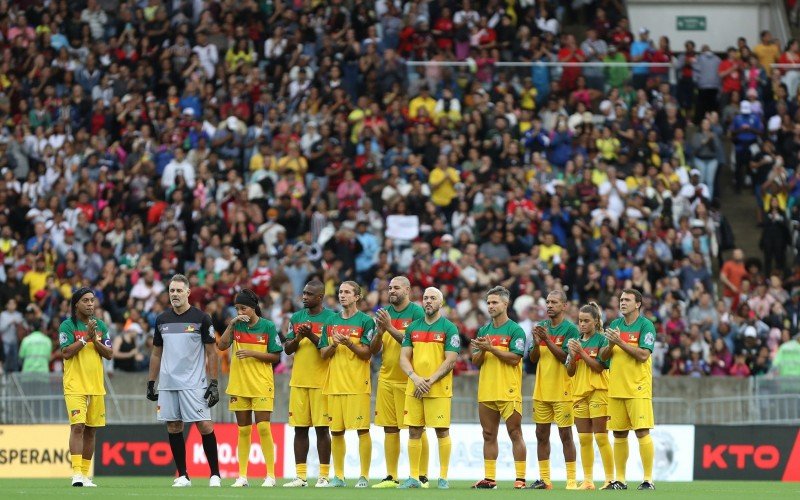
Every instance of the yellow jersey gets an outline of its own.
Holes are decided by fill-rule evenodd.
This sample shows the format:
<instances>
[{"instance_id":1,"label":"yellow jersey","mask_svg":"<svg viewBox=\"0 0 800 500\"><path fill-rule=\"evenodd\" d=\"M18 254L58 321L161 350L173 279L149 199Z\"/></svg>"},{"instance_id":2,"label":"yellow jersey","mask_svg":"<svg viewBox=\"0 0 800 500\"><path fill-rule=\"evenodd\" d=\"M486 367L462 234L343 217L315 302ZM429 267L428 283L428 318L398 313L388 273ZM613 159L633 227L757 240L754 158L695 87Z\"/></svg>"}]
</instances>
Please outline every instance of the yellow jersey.
<instances>
[{"instance_id":1,"label":"yellow jersey","mask_svg":"<svg viewBox=\"0 0 800 500\"><path fill-rule=\"evenodd\" d=\"M514 366L505 363L487 351L484 355L484 360L480 368L478 388L478 402L489 401L522 401L521 389L522 383L522 361ZM524 354L526 336L521 327L515 322L509 319L502 325L496 328L491 321L479 329L477 338L487 337L493 346L500 350L513 352L521 358ZM477 353L477 349L472 352Z\"/></svg>"},{"instance_id":2,"label":"yellow jersey","mask_svg":"<svg viewBox=\"0 0 800 500\"><path fill-rule=\"evenodd\" d=\"M294 355L294 360L290 383L290 387L316 388L322 388L328 373L329 360L323 360L320 356L317 345L313 344L309 339L303 337ZM321 339L325 328L336 317L336 313L324 308L318 315L311 315L306 308L293 314L288 327L287 340L295 339L297 328L304 324L310 325L312 332Z\"/></svg>"},{"instance_id":3,"label":"yellow jersey","mask_svg":"<svg viewBox=\"0 0 800 500\"><path fill-rule=\"evenodd\" d=\"M430 325L424 319L419 319L410 324L406 330L402 346L413 348L412 365L415 373L423 378L427 378L434 374L444 361L446 351L460 353L460 337L456 325L444 317L440 318ZM431 389L424 397L436 398L443 397L452 397L452 370L449 373L432 385ZM406 387L406 394L414 396L415 385L408 379Z\"/></svg>"},{"instance_id":4,"label":"yellow jersey","mask_svg":"<svg viewBox=\"0 0 800 500\"><path fill-rule=\"evenodd\" d=\"M95 348L88 335L88 324L76 319L74 323L71 318L62 322L59 328L59 345L62 350L80 339L85 339L88 344L79 350L75 356L64 361L63 386L65 395L105 395L103 362L101 357ZM106 324L101 319L96 319L98 332L102 335L102 341L107 347L111 348L111 342Z\"/></svg>"},{"instance_id":5,"label":"yellow jersey","mask_svg":"<svg viewBox=\"0 0 800 500\"><path fill-rule=\"evenodd\" d=\"M329 363L328 374L323 387L323 395L371 394L370 360L359 359L355 353L343 345L339 345ZM375 332L375 323L373 319L359 310L355 315L346 319L341 317L341 313L336 315L325 329L319 345L320 349L328 346L331 342L330 338L334 335L341 334L348 336L352 342L359 342L368 347Z\"/></svg>"},{"instance_id":6,"label":"yellow jersey","mask_svg":"<svg viewBox=\"0 0 800 500\"><path fill-rule=\"evenodd\" d=\"M274 397L274 381L272 364L252 357L240 359L233 354L231 363L229 379L226 394L244 397ZM234 353L240 350L250 350L269 353L278 353L282 351L276 328L273 322L264 318L260 318L252 328L246 323L239 322L234 325L232 349Z\"/></svg>"},{"instance_id":7,"label":"yellow jersey","mask_svg":"<svg viewBox=\"0 0 800 500\"><path fill-rule=\"evenodd\" d=\"M540 342L540 356L537 366L533 396L533 400L552 402L572 401L573 397L572 381L563 363L557 359L544 342ZM567 352L567 342L573 338L579 338L580 334L575 324L565 319L557 326L552 326L551 320L546 320L541 323L547 330L551 341L559 348Z\"/></svg>"},{"instance_id":8,"label":"yellow jersey","mask_svg":"<svg viewBox=\"0 0 800 500\"><path fill-rule=\"evenodd\" d=\"M407 378L400 367L399 362L401 343L396 341L392 335L387 332L382 332L382 339L383 344L382 355L382 362L379 374L379 379L395 384L404 385L407 383ZM391 318L392 326L396 329L405 334L407 327L416 320L424 318L425 314L423 308L417 304L413 303L409 303L403 310L399 311L391 305L386 308Z\"/></svg>"},{"instance_id":9,"label":"yellow jersey","mask_svg":"<svg viewBox=\"0 0 800 500\"><path fill-rule=\"evenodd\" d=\"M648 357L647 362L641 363L618 347L613 346L609 363L609 397L624 399L642 398L647 399L652 399L652 356ZM611 322L610 329L619 328L622 340L630 345L637 346L653 352L656 335L656 331L652 322L641 315L630 325L625 324L624 318L618 318Z\"/></svg>"},{"instance_id":10,"label":"yellow jersey","mask_svg":"<svg viewBox=\"0 0 800 500\"><path fill-rule=\"evenodd\" d=\"M606 368L602 372L598 373L594 371L579 357L576 361L576 369L572 381L574 399L578 400L582 399L594 391L599 390L607 391L609 379L608 372L608 363L599 359L599 350L608 345L608 341L601 333L597 332L585 340L581 337L578 338L582 348L587 355L597 361Z\"/></svg>"}]
</instances>

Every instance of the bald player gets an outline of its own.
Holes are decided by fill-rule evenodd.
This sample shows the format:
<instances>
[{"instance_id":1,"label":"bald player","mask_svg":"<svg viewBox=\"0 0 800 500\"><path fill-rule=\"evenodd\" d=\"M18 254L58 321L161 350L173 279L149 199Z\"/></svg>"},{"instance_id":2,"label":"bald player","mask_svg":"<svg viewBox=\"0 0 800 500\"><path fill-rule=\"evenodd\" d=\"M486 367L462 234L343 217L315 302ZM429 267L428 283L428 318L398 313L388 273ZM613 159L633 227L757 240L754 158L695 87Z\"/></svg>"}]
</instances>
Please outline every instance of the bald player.
<instances>
[{"instance_id":1,"label":"bald player","mask_svg":"<svg viewBox=\"0 0 800 500\"><path fill-rule=\"evenodd\" d=\"M400 450L400 429L405 427L404 423L407 377L399 365L401 346L407 326L414 321L424 318L425 313L422 307L410 301L410 282L405 276L397 276L390 281L388 293L389 305L384 309L377 310L376 321L379 335L375 335L370 346L373 355L383 351L382 362L377 385L375 416L375 424L384 428L385 436L384 447L387 475L382 481L374 485L373 488L396 488L398 484L398 465ZM422 454L419 479L423 488L428 487L427 473L429 452L427 436L423 429L421 434Z\"/></svg>"}]
</instances>

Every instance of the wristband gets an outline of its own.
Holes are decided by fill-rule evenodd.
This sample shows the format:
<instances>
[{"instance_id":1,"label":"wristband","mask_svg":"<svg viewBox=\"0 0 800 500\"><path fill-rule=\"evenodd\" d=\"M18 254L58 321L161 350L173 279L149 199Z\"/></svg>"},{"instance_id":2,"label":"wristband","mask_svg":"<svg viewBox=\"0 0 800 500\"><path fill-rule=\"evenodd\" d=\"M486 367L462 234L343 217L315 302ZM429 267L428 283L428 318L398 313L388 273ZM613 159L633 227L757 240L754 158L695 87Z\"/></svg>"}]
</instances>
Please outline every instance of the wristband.
<instances>
[{"instance_id":1,"label":"wristband","mask_svg":"<svg viewBox=\"0 0 800 500\"><path fill-rule=\"evenodd\" d=\"M87 345L87 341L82 337L81 336L78 340L81 342L83 346L85 346Z\"/></svg>"}]
</instances>

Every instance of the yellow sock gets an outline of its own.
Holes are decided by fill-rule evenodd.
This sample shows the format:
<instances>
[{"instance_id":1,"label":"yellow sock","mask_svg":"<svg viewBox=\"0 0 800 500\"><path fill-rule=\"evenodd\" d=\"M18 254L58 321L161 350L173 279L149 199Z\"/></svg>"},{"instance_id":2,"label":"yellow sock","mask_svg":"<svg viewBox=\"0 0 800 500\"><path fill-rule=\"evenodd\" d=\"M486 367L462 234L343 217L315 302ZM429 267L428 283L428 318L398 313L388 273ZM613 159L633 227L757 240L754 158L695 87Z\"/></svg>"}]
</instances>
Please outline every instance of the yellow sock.
<instances>
[{"instance_id":1,"label":"yellow sock","mask_svg":"<svg viewBox=\"0 0 800 500\"><path fill-rule=\"evenodd\" d=\"M303 463L301 464L296 464L296 473L297 477L303 480L307 480L307 464Z\"/></svg>"},{"instance_id":2,"label":"yellow sock","mask_svg":"<svg viewBox=\"0 0 800 500\"><path fill-rule=\"evenodd\" d=\"M593 437L592 433L579 433L580 450L583 472L583 482L593 482L593 464L594 460Z\"/></svg>"},{"instance_id":3,"label":"yellow sock","mask_svg":"<svg viewBox=\"0 0 800 500\"><path fill-rule=\"evenodd\" d=\"M427 435L427 431L423 431L421 439L421 446L420 471L420 476L428 476L430 452L429 443Z\"/></svg>"},{"instance_id":4,"label":"yellow sock","mask_svg":"<svg viewBox=\"0 0 800 500\"><path fill-rule=\"evenodd\" d=\"M73 454L70 456L73 473L73 475L82 474L83 456L79 454Z\"/></svg>"},{"instance_id":5,"label":"yellow sock","mask_svg":"<svg viewBox=\"0 0 800 500\"><path fill-rule=\"evenodd\" d=\"M575 483L576 479L576 461L566 462L565 464L566 468L567 484Z\"/></svg>"},{"instance_id":6,"label":"yellow sock","mask_svg":"<svg viewBox=\"0 0 800 500\"><path fill-rule=\"evenodd\" d=\"M239 426L238 429L237 455L239 467L239 477L247 477L247 471L248 467L251 442L251 437L252 425L248 425L244 426Z\"/></svg>"},{"instance_id":7,"label":"yellow sock","mask_svg":"<svg viewBox=\"0 0 800 500\"><path fill-rule=\"evenodd\" d=\"M654 458L654 444L651 435L647 434L645 437L638 438L640 454L643 467L644 481L652 482Z\"/></svg>"},{"instance_id":8,"label":"yellow sock","mask_svg":"<svg viewBox=\"0 0 800 500\"><path fill-rule=\"evenodd\" d=\"M516 478L520 480L524 480L525 478L527 461L514 461Z\"/></svg>"},{"instance_id":9,"label":"yellow sock","mask_svg":"<svg viewBox=\"0 0 800 500\"><path fill-rule=\"evenodd\" d=\"M616 480L623 483L626 483L626 466L629 453L628 440L627 436L623 438L614 438L613 452L615 467L615 472Z\"/></svg>"},{"instance_id":10,"label":"yellow sock","mask_svg":"<svg viewBox=\"0 0 800 500\"><path fill-rule=\"evenodd\" d=\"M540 474L540 479L547 484L551 484L550 463L549 459L547 460L542 460L538 461L539 468Z\"/></svg>"},{"instance_id":11,"label":"yellow sock","mask_svg":"<svg viewBox=\"0 0 800 500\"><path fill-rule=\"evenodd\" d=\"M452 446L451 437L449 436L442 438L438 438L438 443L440 467L440 473L439 477L442 479L447 479L448 475L450 458Z\"/></svg>"},{"instance_id":12,"label":"yellow sock","mask_svg":"<svg viewBox=\"0 0 800 500\"><path fill-rule=\"evenodd\" d=\"M262 452L264 456L266 467L266 472L268 477L275 477L275 469L274 446L270 422L259 422L257 425L257 430L260 437L260 441Z\"/></svg>"},{"instance_id":13,"label":"yellow sock","mask_svg":"<svg viewBox=\"0 0 800 500\"><path fill-rule=\"evenodd\" d=\"M329 476L330 468L330 464L320 464L320 469L319 476L327 478Z\"/></svg>"},{"instance_id":14,"label":"yellow sock","mask_svg":"<svg viewBox=\"0 0 800 500\"><path fill-rule=\"evenodd\" d=\"M488 460L484 459L485 469L485 478L491 480L496 480L496 460Z\"/></svg>"},{"instance_id":15,"label":"yellow sock","mask_svg":"<svg viewBox=\"0 0 800 500\"><path fill-rule=\"evenodd\" d=\"M91 466L91 459L82 458L82 461L81 472L84 477L89 477L89 474Z\"/></svg>"},{"instance_id":16,"label":"yellow sock","mask_svg":"<svg viewBox=\"0 0 800 500\"><path fill-rule=\"evenodd\" d=\"M611 447L607 432L593 434L598 447L603 465L605 477L605 482L609 482L614 480L614 461L612 447Z\"/></svg>"},{"instance_id":17,"label":"yellow sock","mask_svg":"<svg viewBox=\"0 0 800 500\"><path fill-rule=\"evenodd\" d=\"M415 478L419 477L421 454L422 450L421 439L408 439L408 451L410 467L410 477Z\"/></svg>"},{"instance_id":18,"label":"yellow sock","mask_svg":"<svg viewBox=\"0 0 800 500\"><path fill-rule=\"evenodd\" d=\"M400 435L398 431L397 433L385 433L384 447L387 473L387 475L392 477L394 480L398 480L398 465L400 450Z\"/></svg>"},{"instance_id":19,"label":"yellow sock","mask_svg":"<svg viewBox=\"0 0 800 500\"><path fill-rule=\"evenodd\" d=\"M372 445L371 438L369 433L366 433L359 435L359 451L361 471L361 476L369 479L369 474L371 461Z\"/></svg>"},{"instance_id":20,"label":"yellow sock","mask_svg":"<svg viewBox=\"0 0 800 500\"><path fill-rule=\"evenodd\" d=\"M333 460L334 472L334 476L344 480L344 462L346 450L344 435L331 435L331 448Z\"/></svg>"}]
</instances>

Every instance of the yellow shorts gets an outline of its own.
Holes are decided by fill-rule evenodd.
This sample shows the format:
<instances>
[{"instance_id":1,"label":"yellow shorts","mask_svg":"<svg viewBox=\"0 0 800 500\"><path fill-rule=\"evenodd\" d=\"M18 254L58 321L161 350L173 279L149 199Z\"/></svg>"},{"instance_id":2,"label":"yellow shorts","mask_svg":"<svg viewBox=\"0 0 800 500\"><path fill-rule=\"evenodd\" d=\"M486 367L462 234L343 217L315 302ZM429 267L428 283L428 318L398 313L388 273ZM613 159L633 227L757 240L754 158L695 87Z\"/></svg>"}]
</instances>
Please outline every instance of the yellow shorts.
<instances>
[{"instance_id":1,"label":"yellow shorts","mask_svg":"<svg viewBox=\"0 0 800 500\"><path fill-rule=\"evenodd\" d=\"M533 421L538 424L549 424L554 422L560 428L572 426L574 423L573 402L552 402L533 400Z\"/></svg>"},{"instance_id":2,"label":"yellow shorts","mask_svg":"<svg viewBox=\"0 0 800 500\"><path fill-rule=\"evenodd\" d=\"M70 425L79 424L84 424L90 427L103 427L106 423L104 396L100 395L65 395L65 401Z\"/></svg>"},{"instance_id":3,"label":"yellow shorts","mask_svg":"<svg viewBox=\"0 0 800 500\"><path fill-rule=\"evenodd\" d=\"M584 397L574 402L573 413L575 418L587 419L591 418L608 417L608 400L607 391L603 390L596 390Z\"/></svg>"},{"instance_id":4,"label":"yellow shorts","mask_svg":"<svg viewBox=\"0 0 800 500\"><path fill-rule=\"evenodd\" d=\"M514 412L522 414L522 403L517 401L483 401L478 403L490 409L499 413L504 420L508 420L512 416Z\"/></svg>"},{"instance_id":5,"label":"yellow shorts","mask_svg":"<svg viewBox=\"0 0 800 500\"><path fill-rule=\"evenodd\" d=\"M386 381L379 381L376 397L375 416L375 425L383 427L392 427L405 428L404 421L404 412L406 397L405 392L406 386L405 382L401 385Z\"/></svg>"},{"instance_id":6,"label":"yellow shorts","mask_svg":"<svg viewBox=\"0 0 800 500\"><path fill-rule=\"evenodd\" d=\"M328 396L323 395L322 388L290 387L289 412L288 424L293 427L326 427L329 425L328 404Z\"/></svg>"},{"instance_id":7,"label":"yellow shorts","mask_svg":"<svg viewBox=\"0 0 800 500\"><path fill-rule=\"evenodd\" d=\"M622 431L644 429L652 429L654 426L654 419L652 401L651 399L636 398L637 399L630 398L622 399L609 397L608 410L609 420L608 429L614 431Z\"/></svg>"},{"instance_id":8,"label":"yellow shorts","mask_svg":"<svg viewBox=\"0 0 800 500\"><path fill-rule=\"evenodd\" d=\"M230 395L229 411L259 411L273 412L274 398L270 397L250 397L236 396Z\"/></svg>"},{"instance_id":9,"label":"yellow shorts","mask_svg":"<svg viewBox=\"0 0 800 500\"><path fill-rule=\"evenodd\" d=\"M430 398L417 399L413 396L405 395L405 405L404 425L414 427L439 428L449 428L451 421L451 414L452 398L448 397Z\"/></svg>"},{"instance_id":10,"label":"yellow shorts","mask_svg":"<svg viewBox=\"0 0 800 500\"><path fill-rule=\"evenodd\" d=\"M347 430L356 430L369 429L370 425L370 394L349 394L347 395L328 395L328 400L329 426L331 431L337 432Z\"/></svg>"}]
</instances>

